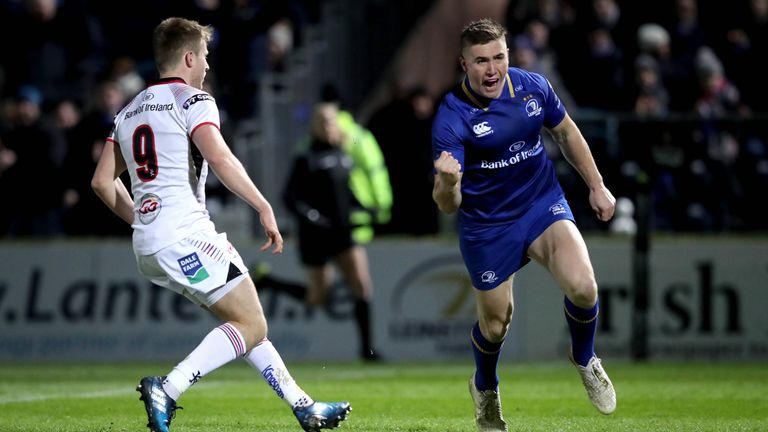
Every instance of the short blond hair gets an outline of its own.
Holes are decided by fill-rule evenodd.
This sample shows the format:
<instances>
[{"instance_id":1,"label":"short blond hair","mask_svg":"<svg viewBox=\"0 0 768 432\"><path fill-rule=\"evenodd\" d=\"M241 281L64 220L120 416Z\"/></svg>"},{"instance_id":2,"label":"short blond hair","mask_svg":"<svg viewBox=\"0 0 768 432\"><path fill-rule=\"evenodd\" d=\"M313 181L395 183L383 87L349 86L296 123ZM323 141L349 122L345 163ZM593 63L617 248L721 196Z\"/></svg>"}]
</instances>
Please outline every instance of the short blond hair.
<instances>
[{"instance_id":1,"label":"short blond hair","mask_svg":"<svg viewBox=\"0 0 768 432\"><path fill-rule=\"evenodd\" d=\"M495 21L489 18L484 18L470 23L463 28L461 35L461 51L469 46L485 44L506 37L507 33L507 29L502 25Z\"/></svg>"},{"instance_id":2,"label":"short blond hair","mask_svg":"<svg viewBox=\"0 0 768 432\"><path fill-rule=\"evenodd\" d=\"M153 35L153 47L156 66L159 72L162 73L175 67L185 52L192 51L199 53L205 48L212 38L213 32L211 26L203 26L196 21L178 17L173 17L163 20L155 29Z\"/></svg>"}]
</instances>

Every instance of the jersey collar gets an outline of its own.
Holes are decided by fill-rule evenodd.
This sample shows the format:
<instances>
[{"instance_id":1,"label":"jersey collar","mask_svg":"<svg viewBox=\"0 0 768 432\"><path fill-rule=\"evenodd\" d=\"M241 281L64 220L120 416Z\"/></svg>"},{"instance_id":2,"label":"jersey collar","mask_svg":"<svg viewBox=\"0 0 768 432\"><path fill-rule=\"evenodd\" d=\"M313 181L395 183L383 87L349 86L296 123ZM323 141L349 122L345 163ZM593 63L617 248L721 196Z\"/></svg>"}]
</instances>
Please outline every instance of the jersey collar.
<instances>
[{"instance_id":1,"label":"jersey collar","mask_svg":"<svg viewBox=\"0 0 768 432\"><path fill-rule=\"evenodd\" d=\"M476 106L484 110L488 110L490 104L493 99L482 96L474 92L468 82L468 78L466 76L462 81L461 86L462 90L467 98ZM510 98L514 98L515 95L511 80L508 72L505 76L505 85ZM503 88L499 98L503 97L505 93Z\"/></svg>"},{"instance_id":2,"label":"jersey collar","mask_svg":"<svg viewBox=\"0 0 768 432\"><path fill-rule=\"evenodd\" d=\"M179 77L165 77L159 79L148 86L149 87L153 86L158 85L173 83L177 83L186 84L185 80Z\"/></svg>"}]
</instances>

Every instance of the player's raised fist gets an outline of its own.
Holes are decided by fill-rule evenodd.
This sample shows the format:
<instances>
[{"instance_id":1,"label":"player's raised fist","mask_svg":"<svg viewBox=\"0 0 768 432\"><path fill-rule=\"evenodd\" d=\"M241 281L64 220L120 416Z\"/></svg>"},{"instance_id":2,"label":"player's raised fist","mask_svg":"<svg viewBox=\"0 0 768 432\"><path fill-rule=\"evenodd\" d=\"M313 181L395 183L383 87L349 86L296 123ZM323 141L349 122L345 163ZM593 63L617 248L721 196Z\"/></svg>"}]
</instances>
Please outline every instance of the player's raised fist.
<instances>
[{"instance_id":1,"label":"player's raised fist","mask_svg":"<svg viewBox=\"0 0 768 432\"><path fill-rule=\"evenodd\" d=\"M438 159L434 163L435 169L439 175L442 175L446 177L455 177L458 181L458 175L461 169L461 165L452 155L452 154L446 151L442 151Z\"/></svg>"}]
</instances>

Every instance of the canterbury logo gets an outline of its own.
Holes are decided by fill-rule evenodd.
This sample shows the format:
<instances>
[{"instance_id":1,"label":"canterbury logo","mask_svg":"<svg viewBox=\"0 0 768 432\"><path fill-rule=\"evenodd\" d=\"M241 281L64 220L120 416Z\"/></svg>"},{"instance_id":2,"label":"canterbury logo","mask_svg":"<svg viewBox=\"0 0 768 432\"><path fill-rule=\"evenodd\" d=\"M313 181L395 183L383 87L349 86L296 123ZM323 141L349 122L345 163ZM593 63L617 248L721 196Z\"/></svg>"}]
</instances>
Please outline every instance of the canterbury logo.
<instances>
[{"instance_id":1,"label":"canterbury logo","mask_svg":"<svg viewBox=\"0 0 768 432\"><path fill-rule=\"evenodd\" d=\"M473 130L477 137L480 137L493 133L493 129L489 126L488 122L482 122L473 126Z\"/></svg>"}]
</instances>

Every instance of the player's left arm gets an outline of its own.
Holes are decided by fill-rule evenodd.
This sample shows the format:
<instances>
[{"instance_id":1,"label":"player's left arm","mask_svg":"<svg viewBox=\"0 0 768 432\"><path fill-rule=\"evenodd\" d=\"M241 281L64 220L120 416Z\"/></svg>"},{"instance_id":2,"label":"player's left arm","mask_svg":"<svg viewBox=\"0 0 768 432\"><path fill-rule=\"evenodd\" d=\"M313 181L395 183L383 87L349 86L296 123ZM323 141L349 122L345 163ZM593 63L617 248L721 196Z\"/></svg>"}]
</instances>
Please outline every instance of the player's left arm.
<instances>
[{"instance_id":1,"label":"player's left arm","mask_svg":"<svg viewBox=\"0 0 768 432\"><path fill-rule=\"evenodd\" d=\"M575 122L566 114L562 121L556 126L548 130L561 150L565 158L579 173L589 188L589 199L591 207L601 221L607 221L612 218L615 208L615 198L603 182L603 178L597 167L589 147L586 141Z\"/></svg>"},{"instance_id":2,"label":"player's left arm","mask_svg":"<svg viewBox=\"0 0 768 432\"><path fill-rule=\"evenodd\" d=\"M259 248L263 251L273 247L273 253L281 253L283 249L283 239L278 227L272 206L262 194L249 176L241 162L232 152L226 143L217 126L207 123L195 129L192 139L211 168L224 185L232 192L247 203L259 213L260 220L268 240Z\"/></svg>"}]
</instances>

